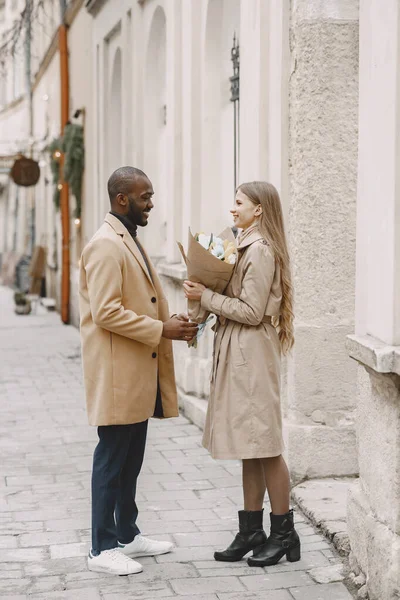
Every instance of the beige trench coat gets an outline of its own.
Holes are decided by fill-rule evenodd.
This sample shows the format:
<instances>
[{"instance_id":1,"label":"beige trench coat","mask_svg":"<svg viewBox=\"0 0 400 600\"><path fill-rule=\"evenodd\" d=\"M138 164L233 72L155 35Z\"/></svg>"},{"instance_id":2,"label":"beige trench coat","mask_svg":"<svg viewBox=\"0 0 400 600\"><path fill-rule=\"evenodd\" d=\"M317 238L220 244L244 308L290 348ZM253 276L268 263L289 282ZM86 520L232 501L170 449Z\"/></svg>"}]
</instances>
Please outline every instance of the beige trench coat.
<instances>
[{"instance_id":1,"label":"beige trench coat","mask_svg":"<svg viewBox=\"0 0 400 600\"><path fill-rule=\"evenodd\" d=\"M80 269L80 325L84 378L89 423L94 426L128 424L144 421L154 415L157 393L157 379L159 379L164 417L178 417L178 410L172 347L172 342L162 337L163 324L170 316L167 302L156 272L149 259L151 278L139 249L124 225L114 215L108 214L103 224L83 251Z\"/></svg>"},{"instance_id":2,"label":"beige trench coat","mask_svg":"<svg viewBox=\"0 0 400 600\"><path fill-rule=\"evenodd\" d=\"M200 303L204 308L218 316L214 341L214 352L210 394L203 440L203 444L215 459L246 459L279 456L284 450L280 397L280 371L281 347L276 330L270 323L270 317L279 314L282 296L280 270L268 245L260 235L255 226L243 233L238 246L238 259L233 275L224 296L205 289Z\"/></svg>"}]
</instances>

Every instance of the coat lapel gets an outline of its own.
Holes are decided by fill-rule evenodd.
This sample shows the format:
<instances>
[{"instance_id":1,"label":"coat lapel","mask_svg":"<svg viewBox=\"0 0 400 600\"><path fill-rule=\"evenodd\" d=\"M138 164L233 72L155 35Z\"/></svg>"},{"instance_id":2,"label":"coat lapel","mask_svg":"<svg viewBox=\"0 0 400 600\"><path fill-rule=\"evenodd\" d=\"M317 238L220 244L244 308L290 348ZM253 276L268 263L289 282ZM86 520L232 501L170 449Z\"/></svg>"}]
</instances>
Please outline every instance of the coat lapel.
<instances>
[{"instance_id":1,"label":"coat lapel","mask_svg":"<svg viewBox=\"0 0 400 600\"><path fill-rule=\"evenodd\" d=\"M117 234L121 236L124 243L139 263L143 271L153 288L154 288L154 285L147 267L142 255L137 245L128 231L124 225L117 218L110 214L106 214L105 221L115 230Z\"/></svg>"}]
</instances>

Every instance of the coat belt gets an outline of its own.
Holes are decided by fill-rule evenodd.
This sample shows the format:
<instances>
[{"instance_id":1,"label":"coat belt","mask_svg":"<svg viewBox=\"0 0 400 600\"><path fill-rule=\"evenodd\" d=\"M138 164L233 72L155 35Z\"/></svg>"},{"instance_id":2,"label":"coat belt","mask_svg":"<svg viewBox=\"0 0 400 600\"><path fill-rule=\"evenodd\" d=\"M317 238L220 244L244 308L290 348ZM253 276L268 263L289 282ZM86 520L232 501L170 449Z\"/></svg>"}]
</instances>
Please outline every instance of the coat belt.
<instances>
[{"instance_id":1,"label":"coat belt","mask_svg":"<svg viewBox=\"0 0 400 600\"><path fill-rule=\"evenodd\" d=\"M272 324L272 317L270 316L264 316L263 320L262 318L262 323Z\"/></svg>"},{"instance_id":2,"label":"coat belt","mask_svg":"<svg viewBox=\"0 0 400 600\"><path fill-rule=\"evenodd\" d=\"M274 317L268 316L264 316L262 320L262 323L272 324L272 318ZM229 320L222 316L219 316L217 319L221 325L223 325Z\"/></svg>"}]
</instances>

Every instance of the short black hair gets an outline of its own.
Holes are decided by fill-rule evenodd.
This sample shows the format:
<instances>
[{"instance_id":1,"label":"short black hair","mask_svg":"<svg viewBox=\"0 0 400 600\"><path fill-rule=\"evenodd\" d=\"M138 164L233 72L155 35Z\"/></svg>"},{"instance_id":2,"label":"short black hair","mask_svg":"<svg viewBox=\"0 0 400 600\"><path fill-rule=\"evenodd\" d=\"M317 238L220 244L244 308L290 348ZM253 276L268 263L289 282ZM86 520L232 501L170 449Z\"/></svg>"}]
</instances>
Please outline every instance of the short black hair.
<instances>
[{"instance_id":1,"label":"short black hair","mask_svg":"<svg viewBox=\"0 0 400 600\"><path fill-rule=\"evenodd\" d=\"M141 170L137 168L129 166L121 167L114 171L110 177L107 184L108 192L111 204L119 193L125 194L125 195L130 193L134 182L136 178L143 177L148 179L147 175Z\"/></svg>"}]
</instances>

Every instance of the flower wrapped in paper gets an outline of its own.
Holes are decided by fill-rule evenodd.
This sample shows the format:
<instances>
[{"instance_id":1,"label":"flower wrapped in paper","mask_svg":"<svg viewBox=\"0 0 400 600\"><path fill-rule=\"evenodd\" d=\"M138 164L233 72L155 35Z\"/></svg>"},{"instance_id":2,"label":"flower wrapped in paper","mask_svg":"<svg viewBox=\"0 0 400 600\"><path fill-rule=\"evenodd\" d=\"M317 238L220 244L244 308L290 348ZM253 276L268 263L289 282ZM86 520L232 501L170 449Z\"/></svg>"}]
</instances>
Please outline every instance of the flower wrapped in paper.
<instances>
[{"instance_id":1,"label":"flower wrapped in paper","mask_svg":"<svg viewBox=\"0 0 400 600\"><path fill-rule=\"evenodd\" d=\"M179 248L186 265L188 279L196 283L200 283L213 291L220 293L224 292L228 284L233 272L237 257L236 241L231 228L227 227L222 233L217 236L201 233L193 236L189 229L188 245L187 252L183 248L182 244L178 243ZM208 311L201 307L201 302L188 300L188 310L189 318L193 321L200 324L205 323L209 315Z\"/></svg>"}]
</instances>

